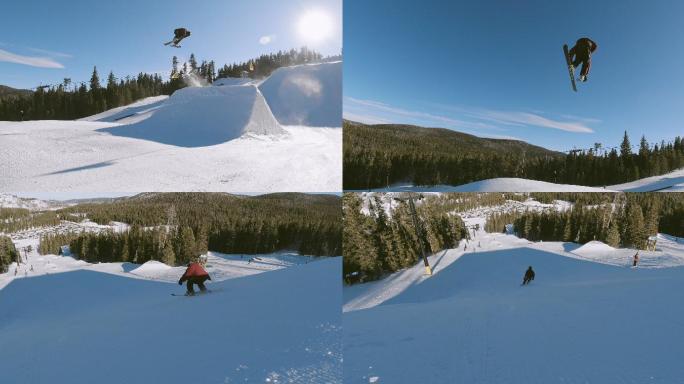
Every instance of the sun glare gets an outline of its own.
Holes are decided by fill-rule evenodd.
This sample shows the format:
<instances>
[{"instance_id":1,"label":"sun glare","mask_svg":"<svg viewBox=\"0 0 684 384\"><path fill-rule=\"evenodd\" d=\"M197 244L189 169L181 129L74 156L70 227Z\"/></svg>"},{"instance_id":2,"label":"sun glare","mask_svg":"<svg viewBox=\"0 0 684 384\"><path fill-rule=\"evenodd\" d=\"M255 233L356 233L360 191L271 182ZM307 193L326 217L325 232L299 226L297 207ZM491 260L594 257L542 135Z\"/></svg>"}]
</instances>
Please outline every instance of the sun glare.
<instances>
[{"instance_id":1,"label":"sun glare","mask_svg":"<svg viewBox=\"0 0 684 384\"><path fill-rule=\"evenodd\" d=\"M300 36L308 42L320 42L330 37L333 29L331 17L327 13L316 10L311 10L303 14L299 20L298 29Z\"/></svg>"}]
</instances>

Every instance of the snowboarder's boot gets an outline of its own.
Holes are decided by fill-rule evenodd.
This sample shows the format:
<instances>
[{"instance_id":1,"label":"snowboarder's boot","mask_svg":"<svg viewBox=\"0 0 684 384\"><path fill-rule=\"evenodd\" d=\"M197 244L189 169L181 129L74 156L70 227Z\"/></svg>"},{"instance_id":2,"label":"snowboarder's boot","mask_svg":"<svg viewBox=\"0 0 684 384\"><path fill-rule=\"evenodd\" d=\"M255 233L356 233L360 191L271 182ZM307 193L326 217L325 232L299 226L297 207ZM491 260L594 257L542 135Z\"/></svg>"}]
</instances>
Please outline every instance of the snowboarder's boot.
<instances>
[{"instance_id":1,"label":"snowboarder's boot","mask_svg":"<svg viewBox=\"0 0 684 384\"><path fill-rule=\"evenodd\" d=\"M585 75L581 75L579 78L580 81L582 82L586 82L588 79L589 78Z\"/></svg>"}]
</instances>

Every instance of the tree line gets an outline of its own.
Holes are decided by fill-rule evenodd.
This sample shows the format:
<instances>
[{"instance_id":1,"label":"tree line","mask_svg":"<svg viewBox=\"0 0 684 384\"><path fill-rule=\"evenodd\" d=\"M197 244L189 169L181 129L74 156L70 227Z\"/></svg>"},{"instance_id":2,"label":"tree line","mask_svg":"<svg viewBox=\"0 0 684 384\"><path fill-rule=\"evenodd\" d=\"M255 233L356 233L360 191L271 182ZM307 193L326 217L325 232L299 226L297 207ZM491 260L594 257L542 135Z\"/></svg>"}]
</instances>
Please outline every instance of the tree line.
<instances>
[{"instance_id":1,"label":"tree line","mask_svg":"<svg viewBox=\"0 0 684 384\"><path fill-rule=\"evenodd\" d=\"M346 193L343 197L343 247L344 251L343 266L344 281L349 284L376 280L389 273L412 266L422 257L422 248L429 254L457 246L460 240L468 238L468 232L462 220L457 216L449 215L447 210L437 204L432 204L430 199L423 200L417 206L417 229L414 223L409 204L404 196L396 195L373 194L364 200L360 194ZM391 208L387 212L383 198L395 199Z\"/></svg>"},{"instance_id":2,"label":"tree line","mask_svg":"<svg viewBox=\"0 0 684 384\"><path fill-rule=\"evenodd\" d=\"M294 250L302 254L317 256L336 256L342 253L342 234L339 197L328 195L278 194L252 197L231 195L220 193L148 193L107 203L77 205L57 211L62 216L80 214L100 224L106 224L114 221L132 224L128 230L118 233L113 232L49 235L41 239L40 253L59 253L59 246L69 244L72 254L91 262L129 261L141 264L152 259L172 265L183 264L208 250L222 253L245 254L270 253L283 250Z\"/></svg>"},{"instance_id":3,"label":"tree line","mask_svg":"<svg viewBox=\"0 0 684 384\"><path fill-rule=\"evenodd\" d=\"M0 273L6 273L10 264L18 260L19 255L10 237L4 236L0 236Z\"/></svg>"},{"instance_id":4,"label":"tree line","mask_svg":"<svg viewBox=\"0 0 684 384\"><path fill-rule=\"evenodd\" d=\"M168 95L181 88L187 86L184 77L192 74L210 83L220 77L241 77L245 75L254 78L265 77L279 67L301 64L323 60L322 54L304 47L299 50L281 51L275 54L263 55L258 58L217 68L214 61L203 60L199 63L193 53L187 63L180 64L177 57L173 57L170 77L166 80L159 74L140 73L136 76L127 76L119 79L111 70L103 86L97 67L94 67L89 81L76 83L66 77L61 84L37 87L35 92L25 95L19 94L15 97L0 99L0 120L15 121L52 119L57 120L71 120L93 115L114 108L127 105L140 99L153 96Z\"/></svg>"},{"instance_id":5,"label":"tree line","mask_svg":"<svg viewBox=\"0 0 684 384\"><path fill-rule=\"evenodd\" d=\"M546 181L556 183L595 186L603 186L627 182L646 177L659 175L684 167L684 141L680 136L671 141L652 145L642 136L637 153L633 152L631 143L626 131L620 147L606 150L598 143L592 149L572 151L567 154L542 150L516 141L481 139L477 141L470 136L446 130L433 129L419 129L431 133L416 132L419 128L400 126L367 126L355 123L344 122L344 188L362 190L386 187L398 183L410 183L414 185L460 185L491 178L512 177Z\"/></svg>"},{"instance_id":6,"label":"tree line","mask_svg":"<svg viewBox=\"0 0 684 384\"><path fill-rule=\"evenodd\" d=\"M27 209L19 208L0 208L0 233L12 233L28 229L41 227L58 225L60 221L59 215L55 211L33 212Z\"/></svg>"},{"instance_id":7,"label":"tree line","mask_svg":"<svg viewBox=\"0 0 684 384\"><path fill-rule=\"evenodd\" d=\"M643 250L647 247L649 238L660 232L676 236L684 236L684 200L680 194L617 194L612 197L606 196L596 196L603 200L600 205L586 205L582 202L576 202L572 208L562 212L556 211L532 212L505 212L492 215L487 220L485 228L488 232L506 232L506 225L513 224L512 230L516 235L532 241L563 241L583 244L595 240L601 241L613 247L630 247Z\"/></svg>"}]
</instances>

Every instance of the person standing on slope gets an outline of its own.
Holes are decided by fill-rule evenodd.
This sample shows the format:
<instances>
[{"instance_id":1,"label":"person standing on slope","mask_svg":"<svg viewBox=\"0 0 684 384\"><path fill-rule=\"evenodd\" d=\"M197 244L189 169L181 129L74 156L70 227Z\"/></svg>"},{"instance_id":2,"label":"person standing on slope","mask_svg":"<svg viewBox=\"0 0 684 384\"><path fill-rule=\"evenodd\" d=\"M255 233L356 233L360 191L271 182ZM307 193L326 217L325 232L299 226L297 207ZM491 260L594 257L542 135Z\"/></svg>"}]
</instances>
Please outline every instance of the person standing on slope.
<instances>
[{"instance_id":1,"label":"person standing on slope","mask_svg":"<svg viewBox=\"0 0 684 384\"><path fill-rule=\"evenodd\" d=\"M639 252L637 252L633 257L633 267L636 267L639 261Z\"/></svg>"},{"instance_id":2,"label":"person standing on slope","mask_svg":"<svg viewBox=\"0 0 684 384\"><path fill-rule=\"evenodd\" d=\"M532 268L533 267L529 266L525 273L524 278L522 285L526 285L530 283L535 277L535 273Z\"/></svg>"},{"instance_id":3,"label":"person standing on slope","mask_svg":"<svg viewBox=\"0 0 684 384\"><path fill-rule=\"evenodd\" d=\"M598 47L596 43L590 39L583 36L582 38L578 39L574 47L568 52L572 62L573 69L582 64L579 80L583 82L587 81L591 65L591 55L596 51Z\"/></svg>"},{"instance_id":4,"label":"person standing on slope","mask_svg":"<svg viewBox=\"0 0 684 384\"><path fill-rule=\"evenodd\" d=\"M197 284L199 288L201 293L205 293L207 289L203 283L207 280L211 280L211 278L204 268L197 262L192 262L187 265L187 268L185 272L178 282L179 285L182 285L184 281L187 281L187 290L186 295L191 296L195 294L193 286L195 284Z\"/></svg>"}]
</instances>

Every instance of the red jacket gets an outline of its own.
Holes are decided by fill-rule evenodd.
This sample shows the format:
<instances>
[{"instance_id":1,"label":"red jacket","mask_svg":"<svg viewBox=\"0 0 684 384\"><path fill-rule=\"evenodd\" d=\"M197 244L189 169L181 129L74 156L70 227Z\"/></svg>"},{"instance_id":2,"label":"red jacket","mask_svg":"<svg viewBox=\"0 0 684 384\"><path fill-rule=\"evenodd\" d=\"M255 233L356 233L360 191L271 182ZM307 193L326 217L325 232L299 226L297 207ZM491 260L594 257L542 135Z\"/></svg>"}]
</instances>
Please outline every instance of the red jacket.
<instances>
[{"instance_id":1,"label":"red jacket","mask_svg":"<svg viewBox=\"0 0 684 384\"><path fill-rule=\"evenodd\" d=\"M190 263L184 274L180 280L182 282L187 280L192 277L206 277L211 279L206 271L199 263L194 262Z\"/></svg>"}]
</instances>

